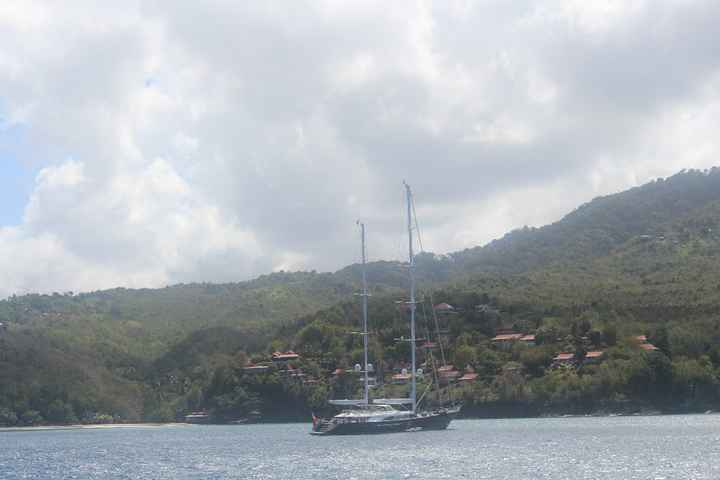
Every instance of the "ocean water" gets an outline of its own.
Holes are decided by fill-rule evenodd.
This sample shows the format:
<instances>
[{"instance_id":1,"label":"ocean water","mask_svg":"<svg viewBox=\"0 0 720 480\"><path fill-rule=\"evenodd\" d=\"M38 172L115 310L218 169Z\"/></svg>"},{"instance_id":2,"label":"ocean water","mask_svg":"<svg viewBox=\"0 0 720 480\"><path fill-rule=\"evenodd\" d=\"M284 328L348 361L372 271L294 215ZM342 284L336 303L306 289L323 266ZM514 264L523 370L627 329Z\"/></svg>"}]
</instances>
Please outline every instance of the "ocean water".
<instances>
[{"instance_id":1,"label":"ocean water","mask_svg":"<svg viewBox=\"0 0 720 480\"><path fill-rule=\"evenodd\" d=\"M309 435L310 424L291 424L224 426L151 426L43 431L39 430L0 432L0 479L154 479L273 479L294 480L317 479L605 479L720 479L720 415L679 415L674 416L489 420L455 420L447 431L403 433L350 437L318 437Z\"/></svg>"}]
</instances>

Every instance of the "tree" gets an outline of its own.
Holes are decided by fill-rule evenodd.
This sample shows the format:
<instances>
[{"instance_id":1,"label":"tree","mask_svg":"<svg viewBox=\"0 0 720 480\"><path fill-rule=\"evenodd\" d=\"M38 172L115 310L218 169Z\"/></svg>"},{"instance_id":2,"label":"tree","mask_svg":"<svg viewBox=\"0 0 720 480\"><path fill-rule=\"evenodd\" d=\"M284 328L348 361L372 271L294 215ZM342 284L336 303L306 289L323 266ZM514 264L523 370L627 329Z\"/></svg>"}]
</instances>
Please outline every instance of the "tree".
<instances>
[{"instance_id":1,"label":"tree","mask_svg":"<svg viewBox=\"0 0 720 480\"><path fill-rule=\"evenodd\" d=\"M63 424L70 423L74 423L78 421L71 405L59 399L56 399L49 404L46 414L47 420L53 423L58 423Z\"/></svg>"},{"instance_id":2,"label":"tree","mask_svg":"<svg viewBox=\"0 0 720 480\"><path fill-rule=\"evenodd\" d=\"M472 366L476 364L477 360L476 350L471 346L466 344L460 346L455 349L454 356L454 363L457 368L465 368L465 366L470 365Z\"/></svg>"},{"instance_id":3,"label":"tree","mask_svg":"<svg viewBox=\"0 0 720 480\"><path fill-rule=\"evenodd\" d=\"M617 328L614 324L610 324L605 326L603 330L603 339L606 345L610 347L617 345L617 336L618 338Z\"/></svg>"},{"instance_id":4,"label":"tree","mask_svg":"<svg viewBox=\"0 0 720 480\"><path fill-rule=\"evenodd\" d=\"M4 407L0 407L0 425L5 426L13 426L17 424L18 420L16 413L8 408Z\"/></svg>"}]
</instances>

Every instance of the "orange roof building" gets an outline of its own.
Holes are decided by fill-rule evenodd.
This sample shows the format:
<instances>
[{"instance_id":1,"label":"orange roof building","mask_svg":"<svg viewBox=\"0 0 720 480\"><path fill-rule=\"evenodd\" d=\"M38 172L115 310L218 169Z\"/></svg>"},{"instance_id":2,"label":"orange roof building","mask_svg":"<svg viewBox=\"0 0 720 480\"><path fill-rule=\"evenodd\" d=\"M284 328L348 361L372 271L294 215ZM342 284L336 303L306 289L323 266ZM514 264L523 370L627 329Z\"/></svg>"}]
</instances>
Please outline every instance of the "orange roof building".
<instances>
[{"instance_id":1,"label":"orange roof building","mask_svg":"<svg viewBox=\"0 0 720 480\"><path fill-rule=\"evenodd\" d=\"M457 380L460 382L467 382L476 380L478 378L478 374L477 373L473 373L467 372L469 373L466 373Z\"/></svg>"},{"instance_id":2,"label":"orange roof building","mask_svg":"<svg viewBox=\"0 0 720 480\"><path fill-rule=\"evenodd\" d=\"M299 354L292 351L282 352L277 351L272 354L272 361L286 361L295 360L300 358Z\"/></svg>"},{"instance_id":3,"label":"orange roof building","mask_svg":"<svg viewBox=\"0 0 720 480\"><path fill-rule=\"evenodd\" d=\"M404 384L408 382L412 377L413 376L409 373L400 373L392 375L392 383L397 384Z\"/></svg>"},{"instance_id":4,"label":"orange roof building","mask_svg":"<svg viewBox=\"0 0 720 480\"><path fill-rule=\"evenodd\" d=\"M494 342L505 342L516 341L522 339L524 335L520 333L508 333L504 334L500 334L493 337L491 341Z\"/></svg>"},{"instance_id":5,"label":"orange roof building","mask_svg":"<svg viewBox=\"0 0 720 480\"><path fill-rule=\"evenodd\" d=\"M560 352L555 356L553 360L557 363L568 363L574 361L575 357L575 354L571 352Z\"/></svg>"},{"instance_id":6,"label":"orange roof building","mask_svg":"<svg viewBox=\"0 0 720 480\"><path fill-rule=\"evenodd\" d=\"M455 369L453 365L446 365L437 369L437 373L441 381L450 381L455 379L461 376L461 372Z\"/></svg>"}]
</instances>

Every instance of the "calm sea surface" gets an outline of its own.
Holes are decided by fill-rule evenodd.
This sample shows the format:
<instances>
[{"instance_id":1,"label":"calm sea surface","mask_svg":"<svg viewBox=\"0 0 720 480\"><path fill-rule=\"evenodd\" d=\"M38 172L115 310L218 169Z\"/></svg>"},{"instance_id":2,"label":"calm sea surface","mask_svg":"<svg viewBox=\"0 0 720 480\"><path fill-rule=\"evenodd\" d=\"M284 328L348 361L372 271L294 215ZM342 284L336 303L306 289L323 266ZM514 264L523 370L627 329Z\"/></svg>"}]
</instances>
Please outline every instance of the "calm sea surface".
<instances>
[{"instance_id":1,"label":"calm sea surface","mask_svg":"<svg viewBox=\"0 0 720 480\"><path fill-rule=\"evenodd\" d=\"M310 424L226 426L175 426L8 432L0 432L0 479L281 479L285 480L332 479L605 479L720 479L720 415L496 420L456 420L448 431L407 433L351 437L317 437L308 435Z\"/></svg>"}]
</instances>

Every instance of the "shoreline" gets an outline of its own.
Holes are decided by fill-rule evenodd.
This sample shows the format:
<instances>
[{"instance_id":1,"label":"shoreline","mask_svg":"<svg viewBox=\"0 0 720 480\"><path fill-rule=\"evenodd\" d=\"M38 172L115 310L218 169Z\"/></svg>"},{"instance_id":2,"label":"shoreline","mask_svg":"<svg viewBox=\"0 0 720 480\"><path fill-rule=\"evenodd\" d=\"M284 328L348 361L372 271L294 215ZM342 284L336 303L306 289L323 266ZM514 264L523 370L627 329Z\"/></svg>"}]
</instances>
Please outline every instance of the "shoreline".
<instances>
[{"instance_id":1,"label":"shoreline","mask_svg":"<svg viewBox=\"0 0 720 480\"><path fill-rule=\"evenodd\" d=\"M153 422L144 423L139 422L135 423L99 424L83 424L61 425L24 426L14 427L0 427L0 433L9 432L55 431L74 430L88 430L111 429L127 428L150 427L156 428L165 427L183 427L192 426L192 424L176 422L163 423Z\"/></svg>"},{"instance_id":2,"label":"shoreline","mask_svg":"<svg viewBox=\"0 0 720 480\"><path fill-rule=\"evenodd\" d=\"M287 420L283 421L276 421L256 422L249 424L216 423L198 424L179 422L149 422L145 423L141 422L109 424L84 424L62 425L24 426L14 427L0 427L0 433L79 430L92 430L134 428L194 427L199 426L235 426L240 427L248 425L294 424L303 423L310 423L310 421L296 420L297 421ZM668 416L683 415L719 415L720 411L712 410L702 411L666 412L649 410L647 411L630 413L626 412L617 412L578 414L569 413L561 414L522 415L512 416L487 416L477 415L459 416L456 420L474 420L551 419L574 418L603 418L626 417Z\"/></svg>"}]
</instances>

